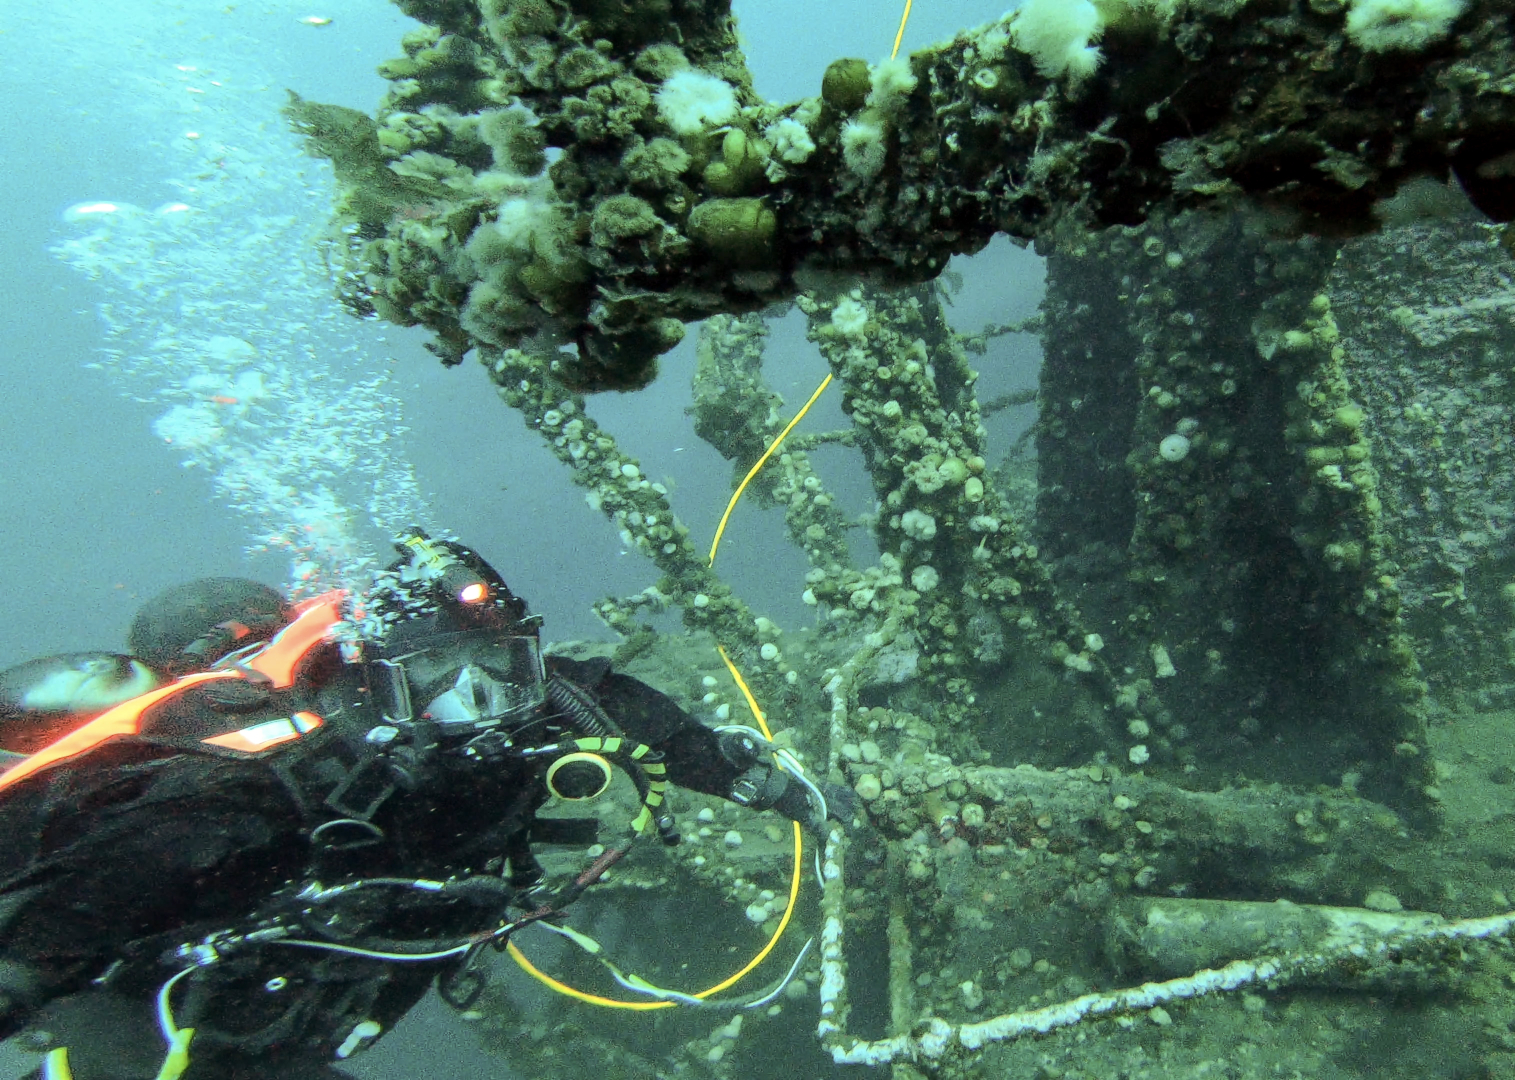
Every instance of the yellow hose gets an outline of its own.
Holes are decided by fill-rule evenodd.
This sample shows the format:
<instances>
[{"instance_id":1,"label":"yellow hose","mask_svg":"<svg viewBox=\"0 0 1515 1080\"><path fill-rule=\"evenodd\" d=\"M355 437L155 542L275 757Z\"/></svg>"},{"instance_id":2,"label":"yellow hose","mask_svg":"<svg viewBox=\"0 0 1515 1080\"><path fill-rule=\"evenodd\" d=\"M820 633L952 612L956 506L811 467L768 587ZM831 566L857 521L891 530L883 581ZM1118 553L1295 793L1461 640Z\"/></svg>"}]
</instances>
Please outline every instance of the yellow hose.
<instances>
[{"instance_id":1,"label":"yellow hose","mask_svg":"<svg viewBox=\"0 0 1515 1080\"><path fill-rule=\"evenodd\" d=\"M730 517L739 500L751 481L796 425L806 414L832 380L832 376L828 374L806 403L790 421L777 438L760 457L747 473L731 497L720 521L714 537L708 557L708 564L713 565L715 555Z\"/></svg>"},{"instance_id":2,"label":"yellow hose","mask_svg":"<svg viewBox=\"0 0 1515 1080\"><path fill-rule=\"evenodd\" d=\"M799 822L793 822L794 848L790 887L785 910L776 929L762 949L740 969L720 982L689 996L704 999L736 984L766 959L787 929L797 904L803 861L803 835ZM558 993L596 1006L635 1011L646 1011L671 1007L679 1003L672 1001L623 1001L585 992L561 982L534 966L511 939L507 944L507 952L523 970ZM746 474L731 497L718 525L708 556L708 564L713 566L716 553L731 515L748 485L830 384L833 375L827 374L815 391ZM740 690L764 737L772 741L772 735L762 711L741 674L722 646L718 646L719 653ZM891 53L891 60L897 56L914 0L906 1Z\"/></svg>"}]
</instances>

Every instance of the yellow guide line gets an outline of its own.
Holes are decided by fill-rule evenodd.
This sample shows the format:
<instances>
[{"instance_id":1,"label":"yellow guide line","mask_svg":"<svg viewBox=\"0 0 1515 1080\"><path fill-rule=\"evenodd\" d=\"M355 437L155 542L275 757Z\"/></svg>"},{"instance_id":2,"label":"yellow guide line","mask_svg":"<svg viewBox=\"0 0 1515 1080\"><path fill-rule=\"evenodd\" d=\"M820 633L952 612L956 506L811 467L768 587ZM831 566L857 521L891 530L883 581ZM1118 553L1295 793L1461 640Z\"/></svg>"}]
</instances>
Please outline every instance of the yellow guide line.
<instances>
[{"instance_id":1,"label":"yellow guide line","mask_svg":"<svg viewBox=\"0 0 1515 1080\"><path fill-rule=\"evenodd\" d=\"M899 50L905 28L911 12L912 0L906 0L903 12L897 32L895 37L891 54L891 59L895 58Z\"/></svg>"},{"instance_id":2,"label":"yellow guide line","mask_svg":"<svg viewBox=\"0 0 1515 1080\"><path fill-rule=\"evenodd\" d=\"M708 557L708 564L713 565L715 555L730 517L737 503L750 482L795 426L805 415L833 379L829 373L810 398L753 466L743 479L730 499L716 531Z\"/></svg>"},{"instance_id":3,"label":"yellow guide line","mask_svg":"<svg viewBox=\"0 0 1515 1080\"><path fill-rule=\"evenodd\" d=\"M762 949L739 970L720 982L689 996L704 999L727 989L745 977L768 957L786 930L795 910L800 886L803 863L802 829L798 822L793 822L794 854L788 901L780 922ZM541 982L563 995L598 1006L632 1011L647 1011L672 1007L681 1003L671 1000L643 1001L624 1001L582 991L558 980L537 968L521 951L512 939L507 939L507 951L520 967Z\"/></svg>"},{"instance_id":4,"label":"yellow guide line","mask_svg":"<svg viewBox=\"0 0 1515 1080\"><path fill-rule=\"evenodd\" d=\"M794 913L801 881L803 848L802 829L798 822L793 822L794 853L788 902L779 924L764 947L742 968L724 980L691 996L704 999L737 983L766 959L783 935ZM609 998L579 990L556 979L535 967L512 940L507 939L507 951L519 966L541 982L565 996L603 1007L635 1011L647 1011L672 1007L678 1003L670 1000L629 1002ZM830 384L832 377L829 373L802 407L744 477L729 501L716 531L708 557L711 566L730 517L747 486ZM741 691L750 710L765 738L773 739L765 717L740 672L722 647L718 645L720 655ZM906 1L891 53L891 60L897 56L914 0Z\"/></svg>"}]
</instances>

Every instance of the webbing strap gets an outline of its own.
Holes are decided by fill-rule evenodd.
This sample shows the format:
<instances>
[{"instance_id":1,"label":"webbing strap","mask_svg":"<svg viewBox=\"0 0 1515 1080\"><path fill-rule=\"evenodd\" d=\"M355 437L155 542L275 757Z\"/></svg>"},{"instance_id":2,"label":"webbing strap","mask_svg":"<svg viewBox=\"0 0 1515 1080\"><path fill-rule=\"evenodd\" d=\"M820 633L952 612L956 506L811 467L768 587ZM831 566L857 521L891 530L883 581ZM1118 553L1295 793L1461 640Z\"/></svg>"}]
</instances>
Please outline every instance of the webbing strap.
<instances>
[{"instance_id":1,"label":"webbing strap","mask_svg":"<svg viewBox=\"0 0 1515 1080\"><path fill-rule=\"evenodd\" d=\"M341 616L341 604L345 594L339 590L333 590L302 604L296 619L280 631L257 653L247 662L246 666L269 678L276 689L286 689L293 684L295 671L300 661L311 648L321 643Z\"/></svg>"}]
</instances>

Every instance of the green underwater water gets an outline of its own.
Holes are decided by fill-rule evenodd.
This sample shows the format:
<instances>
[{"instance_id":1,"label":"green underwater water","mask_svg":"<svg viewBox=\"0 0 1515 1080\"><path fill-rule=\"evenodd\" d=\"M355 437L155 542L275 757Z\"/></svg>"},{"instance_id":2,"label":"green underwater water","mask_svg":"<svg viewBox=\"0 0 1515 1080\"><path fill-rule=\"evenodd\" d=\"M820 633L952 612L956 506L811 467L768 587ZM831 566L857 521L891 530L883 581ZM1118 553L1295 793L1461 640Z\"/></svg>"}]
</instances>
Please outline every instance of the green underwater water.
<instances>
[{"instance_id":1,"label":"green underwater water","mask_svg":"<svg viewBox=\"0 0 1515 1080\"><path fill-rule=\"evenodd\" d=\"M1040 237L1048 284L1036 317L1013 295L980 328L953 319L954 282L865 257L798 283L777 253L786 169L779 120L805 124L837 166L815 228L850 217L881 229L870 156L849 123L909 125L852 61L808 107L756 102L729 25L681 6L690 57L649 49L645 11L589 5L611 48L551 28L540 4L482 5L535 42L528 56L490 45L504 31L465 5L419 5L378 117L306 104L292 114L334 171L304 159L265 101L256 121L213 133L227 154L179 146L180 164L220 177L198 203L223 219L130 209L64 239L62 258L120 293L110 307L108 368L163 409L158 425L309 586L362 580L376 535L447 511L423 499L398 442L402 393L344 343L332 284L350 313L427 327L444 362L476 361L556 464L560 499L587 502L653 585L595 606L615 642L561 642L563 651L608 655L713 723L749 715L715 646L729 650L782 743L864 805L869 831L824 849L821 884L806 869L791 927L742 990L773 986L808 937L816 940L795 981L761 1009L612 1012L545 991L506 962L468 1020L488 1052L529 1076L825 1076L871 1063L903 1077L1501 1077L1515 1072L1515 984L1506 923L1462 923L1515 909L1515 753L1508 736L1515 700L1515 296L1505 235L1437 180L1360 236L1300 227L1252 204L1152 207L1142 223L1066 228ZM681 794L686 843L668 852L647 845L574 915L623 969L680 991L711 984L741 966L776 929L790 880L791 836L772 822ZM803 422L747 490L740 511L783 531L786 580L740 591L689 520L712 518L628 448L646 444L589 390L638 388L689 321L690 426L669 438L704 442L741 477L804 400L772 389L771 338L783 318L803 322L814 375L832 374L830 426ZM1033 64L993 59L983 29L944 48L978 117L1029 106ZM681 132L655 104L655 89L691 58L735 84L748 111ZM522 944L574 986L620 994L598 962L555 939ZM1035 396L980 392L1007 343L1042 349ZM553 154L490 97L512 89L555 124ZM336 203L335 226L277 198L299 187ZM1035 421L1020 439L995 438L997 416L1035 405ZM921 242L921 259L944 260L954 230L938 223ZM226 274L225 250L240 244L263 276ZM622 792L597 809L612 824L631 814ZM746 524L724 539L723 561L753 537ZM1201 188L1212 166L1185 159L1184 175ZM1071 145L1041 165L1058 176L1076 152Z\"/></svg>"}]
</instances>

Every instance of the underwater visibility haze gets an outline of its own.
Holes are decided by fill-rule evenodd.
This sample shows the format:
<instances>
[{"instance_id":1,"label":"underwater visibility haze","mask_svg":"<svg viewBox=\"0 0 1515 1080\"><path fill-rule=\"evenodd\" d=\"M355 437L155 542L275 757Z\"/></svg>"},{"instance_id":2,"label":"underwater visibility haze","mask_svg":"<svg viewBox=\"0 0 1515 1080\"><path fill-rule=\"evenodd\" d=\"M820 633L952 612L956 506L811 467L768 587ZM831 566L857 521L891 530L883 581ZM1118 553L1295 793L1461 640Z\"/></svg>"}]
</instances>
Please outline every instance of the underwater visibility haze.
<instances>
[{"instance_id":1,"label":"underwater visibility haze","mask_svg":"<svg viewBox=\"0 0 1515 1080\"><path fill-rule=\"evenodd\" d=\"M613 661L709 723L763 727L785 763L849 791L868 823L811 851L788 827L703 795L673 794L683 844L641 846L569 911L604 957L533 926L462 1010L430 997L393 1034L341 1066L359 1076L823 1077L872 1069L906 1077L1510 1077L1515 1066L1515 384L1515 48L1509 0L1029 0L1010 12L976 3L729 5L722 0L348 0L322 5L138 3L68 9L20 0L0 13L7 96L3 506L12 611L0 626L0 668L46 653L120 648L139 600L195 576L251 575L303 599L337 586L362 597L410 527L469 543L542 615L552 652ZM627 785L595 812L630 820L640 796ZM36 1065L37 1039L6 1047L15 1076ZM756 954L767 957L735 989L703 995ZM558 872L584 863L583 847L543 857Z\"/></svg>"}]
</instances>

